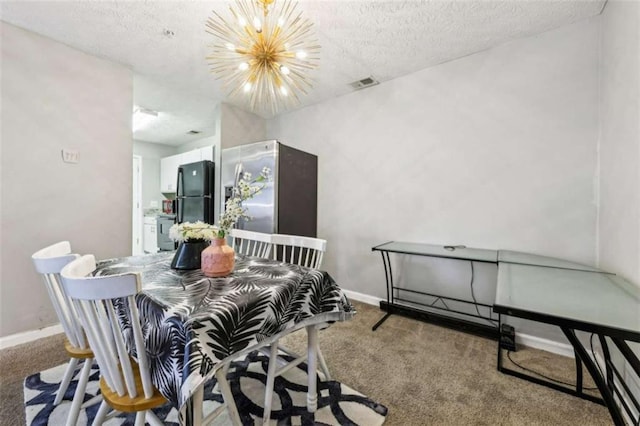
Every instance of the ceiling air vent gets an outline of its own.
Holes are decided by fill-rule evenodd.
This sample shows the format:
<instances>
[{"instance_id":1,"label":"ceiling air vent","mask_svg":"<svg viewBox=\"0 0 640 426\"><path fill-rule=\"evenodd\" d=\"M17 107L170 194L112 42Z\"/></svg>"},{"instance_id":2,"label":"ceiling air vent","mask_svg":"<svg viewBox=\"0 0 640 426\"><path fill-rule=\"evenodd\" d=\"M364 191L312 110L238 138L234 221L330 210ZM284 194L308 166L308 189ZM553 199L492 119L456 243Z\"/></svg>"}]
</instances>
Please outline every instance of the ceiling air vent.
<instances>
[{"instance_id":1,"label":"ceiling air vent","mask_svg":"<svg viewBox=\"0 0 640 426\"><path fill-rule=\"evenodd\" d=\"M191 130L187 132L187 134L192 135L196 135L201 133L201 131L193 130Z\"/></svg>"},{"instance_id":2,"label":"ceiling air vent","mask_svg":"<svg viewBox=\"0 0 640 426\"><path fill-rule=\"evenodd\" d=\"M350 83L350 86L356 90L372 86L379 84L379 82L372 77L371 76L366 78Z\"/></svg>"}]
</instances>

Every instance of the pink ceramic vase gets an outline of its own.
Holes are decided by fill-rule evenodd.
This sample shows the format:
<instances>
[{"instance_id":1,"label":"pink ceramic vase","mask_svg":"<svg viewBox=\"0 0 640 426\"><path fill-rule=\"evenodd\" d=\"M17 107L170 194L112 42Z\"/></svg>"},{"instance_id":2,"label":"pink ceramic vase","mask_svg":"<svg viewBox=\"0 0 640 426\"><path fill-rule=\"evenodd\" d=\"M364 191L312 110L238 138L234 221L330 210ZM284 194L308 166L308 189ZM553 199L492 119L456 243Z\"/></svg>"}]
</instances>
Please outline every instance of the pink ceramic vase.
<instances>
[{"instance_id":1,"label":"pink ceramic vase","mask_svg":"<svg viewBox=\"0 0 640 426\"><path fill-rule=\"evenodd\" d=\"M204 249L201 254L201 269L206 277L221 277L229 275L233 270L235 262L235 253L233 248L227 245L225 238L217 238L212 240L210 246Z\"/></svg>"}]
</instances>

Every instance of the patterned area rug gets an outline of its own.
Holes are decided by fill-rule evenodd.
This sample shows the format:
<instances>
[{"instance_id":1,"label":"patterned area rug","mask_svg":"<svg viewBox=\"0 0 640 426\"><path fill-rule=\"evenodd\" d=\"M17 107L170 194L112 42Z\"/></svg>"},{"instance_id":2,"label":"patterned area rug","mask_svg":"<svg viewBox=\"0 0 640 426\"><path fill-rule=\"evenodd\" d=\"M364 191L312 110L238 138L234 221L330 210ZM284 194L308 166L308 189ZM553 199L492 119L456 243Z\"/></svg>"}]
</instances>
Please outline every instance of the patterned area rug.
<instances>
[{"instance_id":1,"label":"patterned area rug","mask_svg":"<svg viewBox=\"0 0 640 426\"><path fill-rule=\"evenodd\" d=\"M318 410L313 415L306 411L306 364L296 368L291 369L283 375L276 378L270 423L280 425L353 425L372 426L384 424L387 408L373 401L345 385L335 381L318 381ZM64 425L77 382L77 376L71 383L62 403L57 406L52 405L66 365L62 365L27 377L24 383L24 394L27 425ZM232 363L228 376L233 394L244 425L262 424L264 388L268 358L264 355L254 351L244 359ZM205 414L211 412L223 401L214 379L205 388ZM178 411L168 404L153 411L168 425L178 425ZM85 402L98 394L99 371L95 365L86 389ZM78 425L91 424L97 412L100 401L80 411ZM121 414L105 422L105 426L134 424L135 414ZM212 423L216 425L230 424L226 411Z\"/></svg>"}]
</instances>

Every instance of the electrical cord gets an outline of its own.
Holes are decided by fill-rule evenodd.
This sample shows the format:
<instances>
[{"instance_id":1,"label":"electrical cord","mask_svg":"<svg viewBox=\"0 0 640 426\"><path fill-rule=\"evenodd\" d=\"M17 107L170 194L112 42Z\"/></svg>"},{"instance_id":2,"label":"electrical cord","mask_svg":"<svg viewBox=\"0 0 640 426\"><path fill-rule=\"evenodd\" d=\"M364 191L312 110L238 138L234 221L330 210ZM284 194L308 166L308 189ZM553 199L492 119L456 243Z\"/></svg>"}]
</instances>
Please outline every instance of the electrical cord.
<instances>
[{"instance_id":1,"label":"electrical cord","mask_svg":"<svg viewBox=\"0 0 640 426\"><path fill-rule=\"evenodd\" d=\"M472 299L474 303L475 308L478 315L479 316L481 316L477 303L476 296L475 298L473 283L474 285L474 270L473 261L470 261L471 276L470 283L470 288Z\"/></svg>"},{"instance_id":2,"label":"electrical cord","mask_svg":"<svg viewBox=\"0 0 640 426\"><path fill-rule=\"evenodd\" d=\"M522 369L533 374L540 376L550 381L569 386L575 386L575 384L566 382L560 380L554 379L536 371L525 367L518 363L514 361L511 357L511 351L507 351L507 357L513 364ZM590 340L590 347L594 361L596 359L595 355L595 351L593 345L593 338L596 333L591 333ZM598 390L598 387L583 387L583 390ZM601 375L602 375L602 371L597 361L595 363Z\"/></svg>"},{"instance_id":3,"label":"electrical cord","mask_svg":"<svg viewBox=\"0 0 640 426\"><path fill-rule=\"evenodd\" d=\"M509 360L515 365L521 369L530 373L534 374L550 381L572 387L577 386L573 383L566 382L561 380L552 378L541 373L523 366L515 361L511 357L511 351L507 351L507 356ZM583 387L583 390L598 390L598 387Z\"/></svg>"},{"instance_id":4,"label":"electrical cord","mask_svg":"<svg viewBox=\"0 0 640 426\"><path fill-rule=\"evenodd\" d=\"M596 365L601 376L603 376L603 374L599 364L597 361L593 345L593 338L595 334L596 333L591 333L590 340L590 347L592 355L593 358Z\"/></svg>"},{"instance_id":5,"label":"electrical cord","mask_svg":"<svg viewBox=\"0 0 640 426\"><path fill-rule=\"evenodd\" d=\"M471 272L470 287L471 295L473 302L474 306L479 317L480 317L486 321L492 326L496 325L489 319L481 315L477 302L474 291L474 270L473 261L470 261Z\"/></svg>"}]
</instances>

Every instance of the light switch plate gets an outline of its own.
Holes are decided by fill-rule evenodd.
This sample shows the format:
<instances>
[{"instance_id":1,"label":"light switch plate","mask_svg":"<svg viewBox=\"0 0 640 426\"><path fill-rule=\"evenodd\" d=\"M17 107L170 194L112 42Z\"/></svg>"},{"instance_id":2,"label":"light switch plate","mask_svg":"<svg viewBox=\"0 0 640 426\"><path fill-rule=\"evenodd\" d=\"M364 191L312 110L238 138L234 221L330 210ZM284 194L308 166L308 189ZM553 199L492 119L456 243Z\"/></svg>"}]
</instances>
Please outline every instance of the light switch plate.
<instances>
[{"instance_id":1,"label":"light switch plate","mask_svg":"<svg viewBox=\"0 0 640 426\"><path fill-rule=\"evenodd\" d=\"M62 157L63 161L67 163L71 163L75 164L79 162L79 150L62 149Z\"/></svg>"}]
</instances>

